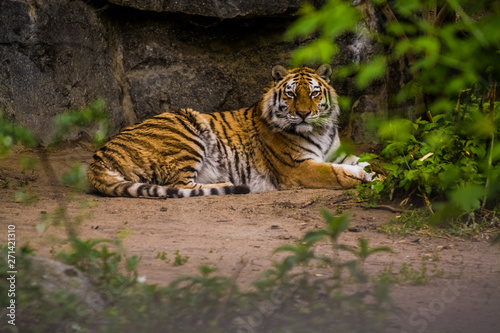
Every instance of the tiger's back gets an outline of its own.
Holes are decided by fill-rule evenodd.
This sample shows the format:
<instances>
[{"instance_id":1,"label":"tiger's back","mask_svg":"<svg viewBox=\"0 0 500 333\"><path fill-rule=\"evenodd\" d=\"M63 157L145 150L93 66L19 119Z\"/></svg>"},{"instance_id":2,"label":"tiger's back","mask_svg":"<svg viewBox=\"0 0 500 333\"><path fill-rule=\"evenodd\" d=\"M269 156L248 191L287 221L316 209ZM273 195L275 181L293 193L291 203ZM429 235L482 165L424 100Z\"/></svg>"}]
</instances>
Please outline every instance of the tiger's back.
<instances>
[{"instance_id":1,"label":"tiger's back","mask_svg":"<svg viewBox=\"0 0 500 333\"><path fill-rule=\"evenodd\" d=\"M89 181L101 193L112 196L153 197L176 197L249 193L300 186L342 188L350 187L366 179L367 175L361 166L333 164L324 162L325 157L339 146L336 120L338 112L335 92L328 83L326 74L331 69L320 67L317 72L306 67L289 71L277 65L273 70L274 85L265 93L257 104L246 109L208 114L201 114L190 109L185 109L164 113L122 131L95 154L88 170Z\"/></svg>"}]
</instances>

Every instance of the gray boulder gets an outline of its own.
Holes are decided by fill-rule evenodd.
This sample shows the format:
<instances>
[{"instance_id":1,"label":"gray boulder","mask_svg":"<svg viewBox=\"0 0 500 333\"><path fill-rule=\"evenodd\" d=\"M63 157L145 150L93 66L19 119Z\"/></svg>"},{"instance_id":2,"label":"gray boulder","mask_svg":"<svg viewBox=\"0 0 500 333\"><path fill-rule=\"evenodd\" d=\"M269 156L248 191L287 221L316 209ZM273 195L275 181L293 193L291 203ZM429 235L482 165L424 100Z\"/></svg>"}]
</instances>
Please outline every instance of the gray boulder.
<instances>
[{"instance_id":1,"label":"gray boulder","mask_svg":"<svg viewBox=\"0 0 500 333\"><path fill-rule=\"evenodd\" d=\"M202 0L107 0L110 2L119 5L147 11L182 13L192 15L196 15L221 18L221 19L234 18L240 16L265 16L287 14L292 13L298 9L302 3L307 2L303 0L214 0L210 1ZM325 0L313 0L308 2L318 6L323 4Z\"/></svg>"}]
</instances>

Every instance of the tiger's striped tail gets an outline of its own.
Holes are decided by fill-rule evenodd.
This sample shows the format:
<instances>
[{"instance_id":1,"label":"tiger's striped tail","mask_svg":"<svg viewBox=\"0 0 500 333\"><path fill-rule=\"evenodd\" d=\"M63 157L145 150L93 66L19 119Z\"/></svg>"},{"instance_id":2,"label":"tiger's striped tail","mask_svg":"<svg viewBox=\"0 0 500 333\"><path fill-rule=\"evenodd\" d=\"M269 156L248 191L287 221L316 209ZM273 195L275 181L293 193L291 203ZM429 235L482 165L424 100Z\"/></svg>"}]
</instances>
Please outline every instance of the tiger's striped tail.
<instances>
[{"instance_id":1,"label":"tiger's striped tail","mask_svg":"<svg viewBox=\"0 0 500 333\"><path fill-rule=\"evenodd\" d=\"M243 185L236 186L232 185L210 188L191 189L185 188L177 188L153 184L141 183L125 182L118 185L114 192L117 192L117 196L143 197L160 198L178 198L202 196L215 195L246 194L250 192L249 186Z\"/></svg>"},{"instance_id":2,"label":"tiger's striped tail","mask_svg":"<svg viewBox=\"0 0 500 333\"><path fill-rule=\"evenodd\" d=\"M163 198L178 198L213 195L246 194L250 192L249 186L243 185L220 185L222 186L207 185L207 187L196 188L180 188L167 186L126 180L117 172L110 172L109 170L103 174L98 172L94 169L95 165L91 165L88 171L88 179L95 189L106 195L113 196L138 197Z\"/></svg>"}]
</instances>

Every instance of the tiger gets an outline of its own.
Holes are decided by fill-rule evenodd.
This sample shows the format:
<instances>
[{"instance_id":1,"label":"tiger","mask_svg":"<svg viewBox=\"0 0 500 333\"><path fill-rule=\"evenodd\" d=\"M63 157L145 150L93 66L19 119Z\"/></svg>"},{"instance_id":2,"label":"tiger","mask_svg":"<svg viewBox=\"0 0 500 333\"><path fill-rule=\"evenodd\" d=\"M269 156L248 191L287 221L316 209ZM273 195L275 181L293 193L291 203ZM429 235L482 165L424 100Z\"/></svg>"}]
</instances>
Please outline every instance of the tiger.
<instances>
[{"instance_id":1,"label":"tiger","mask_svg":"<svg viewBox=\"0 0 500 333\"><path fill-rule=\"evenodd\" d=\"M340 113L335 90L329 83L332 70L331 65L322 65L315 70L305 66L288 70L277 64L271 69L272 82L253 106L232 111L200 113L188 108L168 111L124 129L94 154L87 173L89 182L99 193L110 196L164 198L178 198L211 195L241 194L297 188L319 188L346 189L371 180L374 174L365 170L366 162L359 163L356 156L340 156L340 160L326 162L326 158L334 153L340 146L337 118Z\"/></svg>"}]
</instances>

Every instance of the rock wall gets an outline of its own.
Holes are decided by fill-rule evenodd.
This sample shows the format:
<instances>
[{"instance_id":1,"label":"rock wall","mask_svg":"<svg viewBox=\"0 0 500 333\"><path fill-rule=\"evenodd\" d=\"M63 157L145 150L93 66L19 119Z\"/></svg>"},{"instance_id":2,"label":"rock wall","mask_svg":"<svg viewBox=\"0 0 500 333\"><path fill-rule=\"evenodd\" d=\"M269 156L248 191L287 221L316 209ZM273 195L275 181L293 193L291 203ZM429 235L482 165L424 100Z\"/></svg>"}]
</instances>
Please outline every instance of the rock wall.
<instances>
[{"instance_id":1,"label":"rock wall","mask_svg":"<svg viewBox=\"0 0 500 333\"><path fill-rule=\"evenodd\" d=\"M52 117L70 108L78 108L99 97L107 98L112 120L116 124L124 124L124 118L119 101L120 89L112 74L112 60L110 56L106 30L93 7L82 1L48 0L44 1L25 1L4 0L0 2L0 108L15 121L30 128L44 141L48 139L52 126Z\"/></svg>"},{"instance_id":2,"label":"rock wall","mask_svg":"<svg viewBox=\"0 0 500 333\"><path fill-rule=\"evenodd\" d=\"M192 1L148 0L135 1L121 0L1 0L0 5L0 107L10 118L34 131L45 144L49 140L52 127L52 117L67 110L81 108L96 98L104 98L107 102L115 132L128 125L176 107L189 107L202 112L209 112L234 109L252 105L271 81L270 70L276 64L287 65L292 50L301 45L301 41L284 42L282 36L295 17L291 15L298 7L302 0L277 1L251 0L217 0L206 6L203 0ZM384 80L359 93L351 81L334 81L338 94L351 97L356 101L354 110L344 110L342 122L348 132L359 141L367 140L353 115L384 111L386 100L386 84ZM347 35L339 40L343 54L333 65L365 59L377 50L377 46L359 36ZM83 132L74 134L73 140L88 135ZM324 1L316 1L317 6Z\"/></svg>"}]
</instances>

